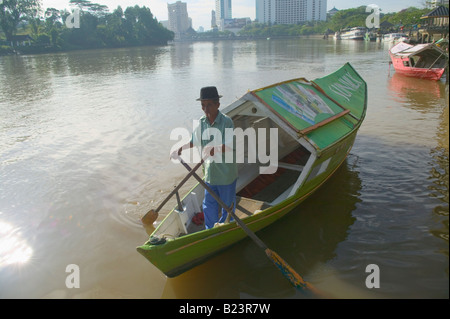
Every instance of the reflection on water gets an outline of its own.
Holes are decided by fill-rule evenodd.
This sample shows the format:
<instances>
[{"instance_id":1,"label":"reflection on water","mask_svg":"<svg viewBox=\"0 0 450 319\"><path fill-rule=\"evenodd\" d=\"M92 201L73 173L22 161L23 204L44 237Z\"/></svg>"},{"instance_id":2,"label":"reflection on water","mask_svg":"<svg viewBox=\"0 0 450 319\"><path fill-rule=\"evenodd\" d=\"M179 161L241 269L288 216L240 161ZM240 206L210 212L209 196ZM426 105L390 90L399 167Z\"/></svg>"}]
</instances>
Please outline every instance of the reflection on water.
<instances>
[{"instance_id":1,"label":"reflection on water","mask_svg":"<svg viewBox=\"0 0 450 319\"><path fill-rule=\"evenodd\" d=\"M430 231L433 235L443 240L448 243L449 238L449 224L448 220L449 212L449 120L448 84L446 87L441 81L427 81L415 78L404 76L394 73L390 81L391 92L395 94L394 97L399 100L403 106L419 113L428 115L432 114L436 115L437 121L431 122L430 128L425 121L418 122L418 131L431 130L431 127L437 124L436 134L435 139L438 145L430 150L430 155L431 162L428 180L433 181L429 186L430 191L429 196L441 202L432 209L441 227L436 229L433 227ZM439 250L444 254L448 256L449 252L448 248Z\"/></svg>"},{"instance_id":2,"label":"reflection on water","mask_svg":"<svg viewBox=\"0 0 450 319\"><path fill-rule=\"evenodd\" d=\"M430 192L429 196L433 198L438 199L441 203L433 208L433 210L436 219L440 221L441 225L441 228L429 230L433 233L432 234L442 239L448 243L449 241L449 188L449 162L448 149L437 148L431 151L430 156L432 157L433 165L430 171L430 178L433 182L430 186ZM449 255L448 247L442 253Z\"/></svg>"},{"instance_id":3,"label":"reflection on water","mask_svg":"<svg viewBox=\"0 0 450 319\"><path fill-rule=\"evenodd\" d=\"M449 239L449 96L448 85L446 88L443 93L446 104L439 122L436 137L438 142L438 146L430 151L430 155L432 158L432 165L430 173L430 179L434 182L430 187L430 197L438 199L441 203L432 209L438 222L441 224L439 228L434 228L430 230L433 235L444 240L448 245ZM441 249L441 253L442 253L449 257L449 251L447 246L445 249Z\"/></svg>"},{"instance_id":4,"label":"reflection on water","mask_svg":"<svg viewBox=\"0 0 450 319\"><path fill-rule=\"evenodd\" d=\"M389 69L387 49L380 43L310 39L181 43L167 46L87 51L29 56L0 57L0 256L2 263L15 263L0 269L0 297L51 298L179 298L253 297L262 298L305 298L295 291L252 241L246 240L198 267L176 278L168 279L134 249L148 239L148 234L139 221L140 217L163 200L186 173L185 169L168 161L170 148L177 142L169 139L171 130L180 126L192 131L192 120L202 116L200 104L196 101L200 87L215 84L224 96L220 105L225 107L248 91L289 79L301 77L312 79L323 76L350 62L368 83L369 99L368 113L349 158L329 183L280 221L259 233L262 239L307 280L338 298L411 297L448 297L448 94L443 83L400 77ZM371 263L379 264L382 276L381 289L369 292L365 286L365 267ZM81 288L72 291L65 286L67 264L78 264L81 272ZM182 188L183 194L192 186L193 181ZM175 207L175 200L166 207ZM160 213L162 219L168 208Z\"/></svg>"},{"instance_id":5,"label":"reflection on water","mask_svg":"<svg viewBox=\"0 0 450 319\"><path fill-rule=\"evenodd\" d=\"M20 229L16 228L12 225L8 223L4 222L0 220L0 271L3 267L12 266L10 265L19 266L28 262L32 256L33 252L31 247L27 245L29 244L22 237Z\"/></svg>"},{"instance_id":6,"label":"reflection on water","mask_svg":"<svg viewBox=\"0 0 450 319\"><path fill-rule=\"evenodd\" d=\"M45 62L41 63L42 60L31 58L15 56L12 56L8 58L8 63L0 63L0 73L4 76L0 76L0 85L1 91L0 96L6 101L13 101L25 104L30 103L36 100L45 100L53 93L53 87L50 82L50 77L51 70ZM27 88L26 90L22 88Z\"/></svg>"},{"instance_id":7,"label":"reflection on water","mask_svg":"<svg viewBox=\"0 0 450 319\"><path fill-rule=\"evenodd\" d=\"M409 77L394 73L389 80L390 93L391 91L395 99L402 103L405 107L409 107L419 111L425 112L429 110L429 108L433 108L437 106L442 106L441 101L444 97L443 87L442 83L435 81L426 81L412 77Z\"/></svg>"}]
</instances>

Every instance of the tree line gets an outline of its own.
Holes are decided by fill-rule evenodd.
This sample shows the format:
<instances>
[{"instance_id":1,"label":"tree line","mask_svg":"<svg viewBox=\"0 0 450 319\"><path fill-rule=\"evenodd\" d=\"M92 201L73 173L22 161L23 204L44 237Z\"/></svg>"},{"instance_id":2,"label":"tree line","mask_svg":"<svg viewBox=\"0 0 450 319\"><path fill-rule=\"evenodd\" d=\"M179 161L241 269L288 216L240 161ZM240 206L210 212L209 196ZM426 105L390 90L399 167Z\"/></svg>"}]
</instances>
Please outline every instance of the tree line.
<instances>
[{"instance_id":1,"label":"tree line","mask_svg":"<svg viewBox=\"0 0 450 319\"><path fill-rule=\"evenodd\" d=\"M0 26L7 43L13 39L20 25L33 37L33 45L29 47L20 47L21 51L27 50L31 52L41 51L46 52L62 50L84 49L149 45L163 45L174 38L173 32L163 27L153 15L149 8L136 6L128 7L124 10L119 6L110 13L107 6L94 3L88 0L69 0L70 7L74 7L74 11L58 10L54 8L47 8L44 13L39 0L2 0L0 4Z\"/></svg>"},{"instance_id":2,"label":"tree line","mask_svg":"<svg viewBox=\"0 0 450 319\"><path fill-rule=\"evenodd\" d=\"M30 34L33 39L33 45L29 47L21 47L19 50L32 53L65 50L150 45L163 45L174 38L174 33L163 27L153 15L149 8L136 6L128 7L124 10L119 6L110 13L107 6L94 3L88 0L70 0L69 4L75 11L61 10L47 8L44 13L41 7L41 0L0 0L0 29L6 39L5 44L12 39L17 32L19 26L23 26L21 32ZM243 37L261 37L296 36L329 33L355 26L365 26L367 17L366 6L361 6L356 8L341 10L336 13L326 21L305 22L291 25L253 23L243 28L237 35ZM421 23L420 17L427 13L431 9L420 9L411 7L396 13L381 13L380 22L388 21L395 26L404 26L406 30ZM233 33L211 31L200 34L191 29L191 39L226 38L236 38ZM0 54L11 49L11 47L1 46L0 38Z\"/></svg>"},{"instance_id":3,"label":"tree line","mask_svg":"<svg viewBox=\"0 0 450 319\"><path fill-rule=\"evenodd\" d=\"M343 10L338 11L326 21L319 21L311 22L311 21L288 25L255 23L248 25L240 31L239 35L244 36L266 37L277 36L296 36L318 34L323 34L337 31L357 26L364 27L369 13L366 12L366 6L360 6L360 7ZM420 17L429 12L431 9L419 9L414 7L410 7L395 13L380 14L380 23L386 21L390 23L395 27L411 28L421 23Z\"/></svg>"}]
</instances>

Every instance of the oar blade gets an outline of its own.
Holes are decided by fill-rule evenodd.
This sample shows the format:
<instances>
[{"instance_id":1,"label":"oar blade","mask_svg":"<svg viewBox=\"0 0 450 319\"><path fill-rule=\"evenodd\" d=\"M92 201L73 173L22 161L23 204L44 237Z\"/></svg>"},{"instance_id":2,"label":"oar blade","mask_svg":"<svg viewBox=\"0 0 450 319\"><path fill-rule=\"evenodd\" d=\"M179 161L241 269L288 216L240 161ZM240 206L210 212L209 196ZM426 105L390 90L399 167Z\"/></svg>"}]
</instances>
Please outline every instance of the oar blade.
<instances>
[{"instance_id":1,"label":"oar blade","mask_svg":"<svg viewBox=\"0 0 450 319\"><path fill-rule=\"evenodd\" d=\"M265 252L269 259L273 262L275 266L277 266L285 277L290 281L292 285L299 289L308 289L307 284L299 274L295 272L296 271L275 252L269 249L266 249Z\"/></svg>"},{"instance_id":2,"label":"oar blade","mask_svg":"<svg viewBox=\"0 0 450 319\"><path fill-rule=\"evenodd\" d=\"M273 263L273 264L279 268L282 273L290 282L293 286L302 291L312 293L315 297L322 298L330 298L324 294L309 283L304 280L294 269L275 252L269 249L266 249L265 252L268 257Z\"/></svg>"},{"instance_id":3,"label":"oar blade","mask_svg":"<svg viewBox=\"0 0 450 319\"><path fill-rule=\"evenodd\" d=\"M150 211L143 216L141 220L144 225L150 225L154 223L158 217L158 213L155 210L151 209Z\"/></svg>"}]
</instances>

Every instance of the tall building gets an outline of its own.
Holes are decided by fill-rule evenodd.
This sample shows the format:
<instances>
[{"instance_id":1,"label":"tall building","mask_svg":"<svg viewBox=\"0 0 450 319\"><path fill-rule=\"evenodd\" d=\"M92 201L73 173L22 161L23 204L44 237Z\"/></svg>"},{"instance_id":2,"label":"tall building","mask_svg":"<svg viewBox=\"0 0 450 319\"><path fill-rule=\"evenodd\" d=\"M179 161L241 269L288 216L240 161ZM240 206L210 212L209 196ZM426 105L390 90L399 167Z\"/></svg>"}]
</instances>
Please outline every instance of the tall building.
<instances>
[{"instance_id":1,"label":"tall building","mask_svg":"<svg viewBox=\"0 0 450 319\"><path fill-rule=\"evenodd\" d=\"M256 0L256 20L261 23L284 24L296 24L300 22L313 21L325 21L327 13L326 9L327 5L327 0Z\"/></svg>"},{"instance_id":2,"label":"tall building","mask_svg":"<svg viewBox=\"0 0 450 319\"><path fill-rule=\"evenodd\" d=\"M179 1L175 3L171 4L167 4L168 8L169 29L175 33L175 39L180 39L182 34L186 32L191 26L191 21L188 16L187 7L187 3Z\"/></svg>"},{"instance_id":3,"label":"tall building","mask_svg":"<svg viewBox=\"0 0 450 319\"><path fill-rule=\"evenodd\" d=\"M232 17L232 0L215 0L216 24L220 26L223 25L223 21L226 19L231 19Z\"/></svg>"},{"instance_id":4,"label":"tall building","mask_svg":"<svg viewBox=\"0 0 450 319\"><path fill-rule=\"evenodd\" d=\"M216 16L216 14L214 10L212 10L211 13L211 28L217 27Z\"/></svg>"}]
</instances>

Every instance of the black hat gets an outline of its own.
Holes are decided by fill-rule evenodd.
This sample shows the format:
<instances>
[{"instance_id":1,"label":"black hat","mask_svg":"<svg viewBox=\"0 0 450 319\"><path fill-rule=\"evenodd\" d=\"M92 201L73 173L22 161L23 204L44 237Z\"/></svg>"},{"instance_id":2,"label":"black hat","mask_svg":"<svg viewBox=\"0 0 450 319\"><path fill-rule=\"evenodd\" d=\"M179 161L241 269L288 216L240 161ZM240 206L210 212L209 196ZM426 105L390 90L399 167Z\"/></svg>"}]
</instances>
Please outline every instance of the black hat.
<instances>
[{"instance_id":1,"label":"black hat","mask_svg":"<svg viewBox=\"0 0 450 319\"><path fill-rule=\"evenodd\" d=\"M222 95L219 95L216 87L215 86L211 86L209 87L205 87L201 88L200 94L200 98L197 99L197 101L206 100L213 100L218 99L222 97Z\"/></svg>"}]
</instances>

